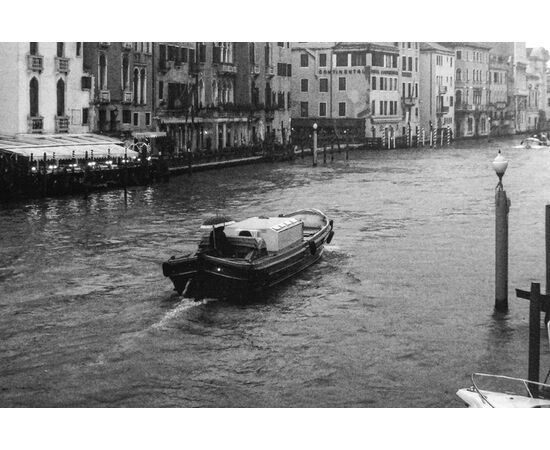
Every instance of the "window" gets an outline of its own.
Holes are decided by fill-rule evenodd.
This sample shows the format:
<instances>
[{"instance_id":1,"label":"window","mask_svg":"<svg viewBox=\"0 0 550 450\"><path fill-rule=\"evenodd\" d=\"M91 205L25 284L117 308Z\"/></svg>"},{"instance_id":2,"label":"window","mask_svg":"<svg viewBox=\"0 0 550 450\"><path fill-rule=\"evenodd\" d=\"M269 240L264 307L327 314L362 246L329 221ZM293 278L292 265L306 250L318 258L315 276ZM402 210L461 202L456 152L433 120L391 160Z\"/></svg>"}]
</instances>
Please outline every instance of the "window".
<instances>
[{"instance_id":1,"label":"window","mask_svg":"<svg viewBox=\"0 0 550 450\"><path fill-rule=\"evenodd\" d=\"M322 102L320 103L319 104L319 116L321 117L325 117L326 115L326 109L327 105L326 102Z\"/></svg>"},{"instance_id":2,"label":"window","mask_svg":"<svg viewBox=\"0 0 550 450\"><path fill-rule=\"evenodd\" d=\"M82 56L82 42L77 42L76 45L76 56L78 57Z\"/></svg>"},{"instance_id":3,"label":"window","mask_svg":"<svg viewBox=\"0 0 550 450\"><path fill-rule=\"evenodd\" d=\"M56 56L59 57L64 57L64 43L62 42L58 42L57 45L57 51Z\"/></svg>"},{"instance_id":4,"label":"window","mask_svg":"<svg viewBox=\"0 0 550 450\"><path fill-rule=\"evenodd\" d=\"M125 124L130 124L131 122L131 111L128 109L124 109L122 112L122 123Z\"/></svg>"},{"instance_id":5,"label":"window","mask_svg":"<svg viewBox=\"0 0 550 450\"><path fill-rule=\"evenodd\" d=\"M453 106L454 98L455 97L451 96L449 98L449 105L452 107Z\"/></svg>"},{"instance_id":6,"label":"window","mask_svg":"<svg viewBox=\"0 0 550 450\"><path fill-rule=\"evenodd\" d=\"M29 88L30 110L30 117L39 117L39 89L38 80L34 77L30 80Z\"/></svg>"},{"instance_id":7,"label":"window","mask_svg":"<svg viewBox=\"0 0 550 450\"><path fill-rule=\"evenodd\" d=\"M353 52L351 55L351 65L354 66L365 66L366 64L366 54L362 52Z\"/></svg>"},{"instance_id":8,"label":"window","mask_svg":"<svg viewBox=\"0 0 550 450\"><path fill-rule=\"evenodd\" d=\"M412 57L408 57L408 70L410 71L414 70L412 68Z\"/></svg>"},{"instance_id":9,"label":"window","mask_svg":"<svg viewBox=\"0 0 550 450\"><path fill-rule=\"evenodd\" d=\"M90 90L92 86L92 78L89 76L82 76L81 79L81 89L84 90Z\"/></svg>"},{"instance_id":10,"label":"window","mask_svg":"<svg viewBox=\"0 0 550 450\"><path fill-rule=\"evenodd\" d=\"M321 78L319 81L319 91L322 92L328 92L328 79L326 78Z\"/></svg>"},{"instance_id":11,"label":"window","mask_svg":"<svg viewBox=\"0 0 550 450\"><path fill-rule=\"evenodd\" d=\"M402 70L405 71L406 71L406 64L407 60L406 56L402 56Z\"/></svg>"},{"instance_id":12,"label":"window","mask_svg":"<svg viewBox=\"0 0 550 450\"><path fill-rule=\"evenodd\" d=\"M339 116L345 116L346 114L346 103L344 102L339 102L338 106L339 112Z\"/></svg>"},{"instance_id":13,"label":"window","mask_svg":"<svg viewBox=\"0 0 550 450\"><path fill-rule=\"evenodd\" d=\"M138 112L134 112L133 115L133 125L135 126L139 126L139 114Z\"/></svg>"},{"instance_id":14,"label":"window","mask_svg":"<svg viewBox=\"0 0 550 450\"><path fill-rule=\"evenodd\" d=\"M29 48L30 55L38 55L38 42L30 42L30 50Z\"/></svg>"},{"instance_id":15,"label":"window","mask_svg":"<svg viewBox=\"0 0 550 450\"><path fill-rule=\"evenodd\" d=\"M457 51L456 54L456 58L457 60L461 60L462 58L462 53L461 51Z\"/></svg>"},{"instance_id":16,"label":"window","mask_svg":"<svg viewBox=\"0 0 550 450\"><path fill-rule=\"evenodd\" d=\"M151 124L151 114L150 112L146 112L145 115L145 126L150 126Z\"/></svg>"},{"instance_id":17,"label":"window","mask_svg":"<svg viewBox=\"0 0 550 450\"><path fill-rule=\"evenodd\" d=\"M373 99L371 106L371 113L372 115L376 115L376 104L374 100Z\"/></svg>"},{"instance_id":18,"label":"window","mask_svg":"<svg viewBox=\"0 0 550 450\"><path fill-rule=\"evenodd\" d=\"M321 53L319 56L319 66L322 67L326 67L327 65L327 56L325 53Z\"/></svg>"},{"instance_id":19,"label":"window","mask_svg":"<svg viewBox=\"0 0 550 450\"><path fill-rule=\"evenodd\" d=\"M377 89L376 84L376 77L372 77L372 90L376 90Z\"/></svg>"},{"instance_id":20,"label":"window","mask_svg":"<svg viewBox=\"0 0 550 450\"><path fill-rule=\"evenodd\" d=\"M163 99L164 83L163 81L159 81L158 88L158 96L159 100L161 100Z\"/></svg>"},{"instance_id":21,"label":"window","mask_svg":"<svg viewBox=\"0 0 550 450\"><path fill-rule=\"evenodd\" d=\"M121 75L122 81L122 86L123 90L124 90L128 89L129 83L130 72L129 71L129 65L128 58L126 55L123 57L122 64L122 71Z\"/></svg>"},{"instance_id":22,"label":"window","mask_svg":"<svg viewBox=\"0 0 550 450\"><path fill-rule=\"evenodd\" d=\"M56 93L57 101L57 116L62 118L65 114L65 83L63 79L59 79L57 83Z\"/></svg>"},{"instance_id":23,"label":"window","mask_svg":"<svg viewBox=\"0 0 550 450\"><path fill-rule=\"evenodd\" d=\"M300 116L303 117L308 117L308 102L300 102Z\"/></svg>"},{"instance_id":24,"label":"window","mask_svg":"<svg viewBox=\"0 0 550 450\"><path fill-rule=\"evenodd\" d=\"M106 58L104 54L101 54L99 58L99 78L98 83L100 91L101 90L105 90L107 87L107 78L106 80L107 72L107 65Z\"/></svg>"},{"instance_id":25,"label":"window","mask_svg":"<svg viewBox=\"0 0 550 450\"><path fill-rule=\"evenodd\" d=\"M344 67L348 66L348 53L337 53L336 56L336 66L340 67Z\"/></svg>"},{"instance_id":26,"label":"window","mask_svg":"<svg viewBox=\"0 0 550 450\"><path fill-rule=\"evenodd\" d=\"M306 53L302 53L300 56L300 67L308 67L308 54Z\"/></svg>"},{"instance_id":27,"label":"window","mask_svg":"<svg viewBox=\"0 0 550 450\"><path fill-rule=\"evenodd\" d=\"M301 92L308 92L308 79L301 79Z\"/></svg>"},{"instance_id":28,"label":"window","mask_svg":"<svg viewBox=\"0 0 550 450\"><path fill-rule=\"evenodd\" d=\"M82 125L88 125L89 123L89 108L82 108Z\"/></svg>"},{"instance_id":29,"label":"window","mask_svg":"<svg viewBox=\"0 0 550 450\"><path fill-rule=\"evenodd\" d=\"M277 45L280 47L284 47L284 42L277 42Z\"/></svg>"},{"instance_id":30,"label":"window","mask_svg":"<svg viewBox=\"0 0 550 450\"><path fill-rule=\"evenodd\" d=\"M415 57L415 71L418 72L418 57Z\"/></svg>"},{"instance_id":31,"label":"window","mask_svg":"<svg viewBox=\"0 0 550 450\"><path fill-rule=\"evenodd\" d=\"M346 89L346 78L344 77L339 77L339 90L341 91L345 91Z\"/></svg>"}]
</instances>

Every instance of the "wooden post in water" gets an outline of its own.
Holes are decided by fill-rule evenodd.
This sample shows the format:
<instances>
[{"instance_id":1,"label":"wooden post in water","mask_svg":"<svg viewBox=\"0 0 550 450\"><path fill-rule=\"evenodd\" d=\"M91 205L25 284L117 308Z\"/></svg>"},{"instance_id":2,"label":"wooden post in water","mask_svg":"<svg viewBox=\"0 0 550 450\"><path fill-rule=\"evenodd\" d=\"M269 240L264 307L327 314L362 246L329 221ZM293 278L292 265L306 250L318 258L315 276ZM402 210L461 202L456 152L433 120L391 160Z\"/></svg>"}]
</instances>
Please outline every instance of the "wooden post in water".
<instances>
[{"instance_id":1,"label":"wooden post in water","mask_svg":"<svg viewBox=\"0 0 550 450\"><path fill-rule=\"evenodd\" d=\"M504 312L508 310L508 215L511 202L507 197L502 184L502 178L506 170L508 163L502 156L499 149L499 153L493 162L493 167L499 178L495 195L495 310Z\"/></svg>"},{"instance_id":2,"label":"wooden post in water","mask_svg":"<svg viewBox=\"0 0 550 450\"><path fill-rule=\"evenodd\" d=\"M546 295L550 295L550 204L545 206L545 235L546 257ZM550 317L550 310L547 310L545 314L545 324L549 323Z\"/></svg>"},{"instance_id":3,"label":"wooden post in water","mask_svg":"<svg viewBox=\"0 0 550 450\"><path fill-rule=\"evenodd\" d=\"M531 290L529 312L529 339L528 372L528 380L539 383L540 349L540 313L541 309L540 296L540 283L531 283ZM530 389L534 397L538 397L539 386L535 384L532 384Z\"/></svg>"},{"instance_id":4,"label":"wooden post in water","mask_svg":"<svg viewBox=\"0 0 550 450\"><path fill-rule=\"evenodd\" d=\"M326 145L323 145L323 162L325 165L327 161L326 154Z\"/></svg>"}]
</instances>

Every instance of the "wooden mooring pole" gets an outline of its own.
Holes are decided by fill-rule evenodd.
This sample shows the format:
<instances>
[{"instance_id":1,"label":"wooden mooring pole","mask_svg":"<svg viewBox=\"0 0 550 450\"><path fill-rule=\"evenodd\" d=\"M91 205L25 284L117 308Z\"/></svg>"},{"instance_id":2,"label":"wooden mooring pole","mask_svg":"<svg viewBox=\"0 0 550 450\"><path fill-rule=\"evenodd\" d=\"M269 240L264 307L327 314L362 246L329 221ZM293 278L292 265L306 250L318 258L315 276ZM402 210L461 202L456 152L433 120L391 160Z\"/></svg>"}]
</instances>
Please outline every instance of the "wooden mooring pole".
<instances>
[{"instance_id":1,"label":"wooden mooring pole","mask_svg":"<svg viewBox=\"0 0 550 450\"><path fill-rule=\"evenodd\" d=\"M508 309L508 217L510 202L506 195L506 191L501 188L496 190L495 201L495 309L500 312L506 312Z\"/></svg>"},{"instance_id":2,"label":"wooden mooring pole","mask_svg":"<svg viewBox=\"0 0 550 450\"><path fill-rule=\"evenodd\" d=\"M313 165L314 167L317 166L317 124L314 124L313 129L313 147L312 151L313 155Z\"/></svg>"},{"instance_id":3,"label":"wooden mooring pole","mask_svg":"<svg viewBox=\"0 0 550 450\"><path fill-rule=\"evenodd\" d=\"M525 291L516 288L516 296L530 301L529 310L529 337L528 360L528 380L539 383L540 359L540 321L541 311L545 311L547 315L550 310L550 296L540 294L540 283L531 283L531 291ZM532 384L530 389L534 397L537 397L539 390L539 385Z\"/></svg>"},{"instance_id":4,"label":"wooden mooring pole","mask_svg":"<svg viewBox=\"0 0 550 450\"><path fill-rule=\"evenodd\" d=\"M546 205L545 210L545 235L546 257L546 295L550 295L550 205ZM547 309L545 315L545 324L549 323L550 317L550 308Z\"/></svg>"}]
</instances>

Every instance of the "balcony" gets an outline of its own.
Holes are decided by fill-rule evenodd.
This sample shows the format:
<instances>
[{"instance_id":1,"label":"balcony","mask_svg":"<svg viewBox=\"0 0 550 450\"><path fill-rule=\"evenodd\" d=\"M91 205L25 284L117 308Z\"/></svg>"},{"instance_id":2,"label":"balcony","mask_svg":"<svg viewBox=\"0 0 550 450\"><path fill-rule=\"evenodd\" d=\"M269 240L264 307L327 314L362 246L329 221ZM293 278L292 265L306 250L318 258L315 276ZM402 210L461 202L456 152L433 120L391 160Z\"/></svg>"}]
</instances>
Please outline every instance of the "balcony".
<instances>
[{"instance_id":1,"label":"balcony","mask_svg":"<svg viewBox=\"0 0 550 450\"><path fill-rule=\"evenodd\" d=\"M27 66L28 70L41 72L43 69L43 56L35 55L27 55Z\"/></svg>"},{"instance_id":2,"label":"balcony","mask_svg":"<svg viewBox=\"0 0 550 450\"><path fill-rule=\"evenodd\" d=\"M417 99L416 97L409 96L407 97L403 97L402 100L403 105L409 107L415 106Z\"/></svg>"},{"instance_id":3,"label":"balcony","mask_svg":"<svg viewBox=\"0 0 550 450\"><path fill-rule=\"evenodd\" d=\"M190 72L195 73L203 72L206 64L205 62L192 62L194 63L190 63Z\"/></svg>"},{"instance_id":4,"label":"balcony","mask_svg":"<svg viewBox=\"0 0 550 450\"><path fill-rule=\"evenodd\" d=\"M251 75L259 75L260 73L260 69L258 65L254 64L252 64L250 70Z\"/></svg>"},{"instance_id":5,"label":"balcony","mask_svg":"<svg viewBox=\"0 0 550 450\"><path fill-rule=\"evenodd\" d=\"M28 117L28 125L29 133L42 133L43 129L43 117L39 116L35 117Z\"/></svg>"},{"instance_id":6,"label":"balcony","mask_svg":"<svg viewBox=\"0 0 550 450\"><path fill-rule=\"evenodd\" d=\"M436 109L436 113L437 115L441 115L448 114L450 110L449 106L444 106L438 105Z\"/></svg>"},{"instance_id":7,"label":"balcony","mask_svg":"<svg viewBox=\"0 0 550 450\"><path fill-rule=\"evenodd\" d=\"M275 75L275 69L274 65L266 65L266 75L271 77Z\"/></svg>"},{"instance_id":8,"label":"balcony","mask_svg":"<svg viewBox=\"0 0 550 450\"><path fill-rule=\"evenodd\" d=\"M131 104L133 101L133 91L129 90L123 90L122 93L122 103L127 104Z\"/></svg>"},{"instance_id":9,"label":"balcony","mask_svg":"<svg viewBox=\"0 0 550 450\"><path fill-rule=\"evenodd\" d=\"M439 95L447 94L448 90L448 88L449 87L440 85L438 91Z\"/></svg>"},{"instance_id":10,"label":"balcony","mask_svg":"<svg viewBox=\"0 0 550 450\"><path fill-rule=\"evenodd\" d=\"M122 42L122 49L127 51L132 50L133 44L132 42Z\"/></svg>"},{"instance_id":11,"label":"balcony","mask_svg":"<svg viewBox=\"0 0 550 450\"><path fill-rule=\"evenodd\" d=\"M463 103L457 103L455 106L455 111L458 112L465 112L465 113L469 112L473 112L474 108L474 106L469 104Z\"/></svg>"},{"instance_id":12,"label":"balcony","mask_svg":"<svg viewBox=\"0 0 550 450\"><path fill-rule=\"evenodd\" d=\"M111 99L110 94L110 90L100 90L99 93L99 99L100 103L110 103Z\"/></svg>"},{"instance_id":13,"label":"balcony","mask_svg":"<svg viewBox=\"0 0 550 450\"><path fill-rule=\"evenodd\" d=\"M69 129L69 117L65 116L55 116L55 125L56 133L68 133Z\"/></svg>"},{"instance_id":14,"label":"balcony","mask_svg":"<svg viewBox=\"0 0 550 450\"><path fill-rule=\"evenodd\" d=\"M60 57L56 57L55 59L55 63L56 71L59 73L65 73L65 74L69 73L69 58Z\"/></svg>"},{"instance_id":15,"label":"balcony","mask_svg":"<svg viewBox=\"0 0 550 450\"><path fill-rule=\"evenodd\" d=\"M237 70L236 66L232 64L224 63L222 63L218 65L218 72L224 74L236 74Z\"/></svg>"}]
</instances>

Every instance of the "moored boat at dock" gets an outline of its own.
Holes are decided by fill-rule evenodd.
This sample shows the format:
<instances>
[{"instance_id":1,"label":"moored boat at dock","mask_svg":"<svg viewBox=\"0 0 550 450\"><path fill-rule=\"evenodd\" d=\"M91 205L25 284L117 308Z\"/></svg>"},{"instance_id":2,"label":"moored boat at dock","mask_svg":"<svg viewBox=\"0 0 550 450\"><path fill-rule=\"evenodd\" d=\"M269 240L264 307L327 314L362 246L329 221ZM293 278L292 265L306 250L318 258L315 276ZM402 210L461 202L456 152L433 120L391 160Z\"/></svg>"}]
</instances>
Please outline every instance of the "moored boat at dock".
<instances>
[{"instance_id":1,"label":"moored boat at dock","mask_svg":"<svg viewBox=\"0 0 550 450\"><path fill-rule=\"evenodd\" d=\"M205 231L200 241L198 251L193 255L174 257L163 263L163 274L172 280L175 290L186 297L195 299L245 297L273 286L291 277L318 261L322 255L325 243L330 243L333 236L333 221L320 211L315 209L303 209L289 214L282 214L276 217L259 216L235 222L222 217L200 227Z\"/></svg>"}]
</instances>

